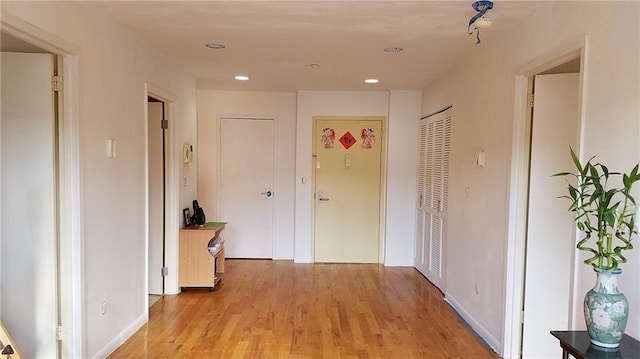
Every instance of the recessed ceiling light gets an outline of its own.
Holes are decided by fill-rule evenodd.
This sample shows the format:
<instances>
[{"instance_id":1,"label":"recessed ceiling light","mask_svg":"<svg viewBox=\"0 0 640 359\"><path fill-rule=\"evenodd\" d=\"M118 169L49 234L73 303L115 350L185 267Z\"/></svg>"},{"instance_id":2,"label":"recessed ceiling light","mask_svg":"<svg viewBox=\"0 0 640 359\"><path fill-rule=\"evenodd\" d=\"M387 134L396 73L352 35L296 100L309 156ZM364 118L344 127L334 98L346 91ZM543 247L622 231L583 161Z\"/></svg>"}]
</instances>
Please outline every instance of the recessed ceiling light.
<instances>
[{"instance_id":1,"label":"recessed ceiling light","mask_svg":"<svg viewBox=\"0 0 640 359\"><path fill-rule=\"evenodd\" d=\"M313 63L309 65L311 67L309 68L316 69L319 67L320 67L320 65L316 63Z\"/></svg>"},{"instance_id":2,"label":"recessed ceiling light","mask_svg":"<svg viewBox=\"0 0 640 359\"><path fill-rule=\"evenodd\" d=\"M214 49L222 49L226 48L226 45L219 43L209 43L205 45L207 48Z\"/></svg>"},{"instance_id":3,"label":"recessed ceiling light","mask_svg":"<svg viewBox=\"0 0 640 359\"><path fill-rule=\"evenodd\" d=\"M384 52L394 53L398 53L404 50L400 47L388 47L383 49Z\"/></svg>"},{"instance_id":4,"label":"recessed ceiling light","mask_svg":"<svg viewBox=\"0 0 640 359\"><path fill-rule=\"evenodd\" d=\"M249 80L249 77L248 76L240 75L236 75L234 78L237 80L241 81L245 81Z\"/></svg>"},{"instance_id":5,"label":"recessed ceiling light","mask_svg":"<svg viewBox=\"0 0 640 359\"><path fill-rule=\"evenodd\" d=\"M366 78L365 83L371 84L375 84L379 82L379 80L374 78L369 78L371 79L367 79Z\"/></svg>"}]
</instances>

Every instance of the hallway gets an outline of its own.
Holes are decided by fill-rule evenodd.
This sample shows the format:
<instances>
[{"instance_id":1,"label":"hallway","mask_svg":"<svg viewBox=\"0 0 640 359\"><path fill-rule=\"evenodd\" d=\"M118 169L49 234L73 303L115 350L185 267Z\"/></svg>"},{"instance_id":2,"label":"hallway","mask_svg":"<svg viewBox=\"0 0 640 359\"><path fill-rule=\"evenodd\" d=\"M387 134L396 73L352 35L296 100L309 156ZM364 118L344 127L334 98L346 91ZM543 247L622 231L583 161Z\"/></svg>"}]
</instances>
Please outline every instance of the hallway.
<instances>
[{"instance_id":1,"label":"hallway","mask_svg":"<svg viewBox=\"0 0 640 359\"><path fill-rule=\"evenodd\" d=\"M214 292L203 289L192 289L176 296L165 296L150 308L150 321L109 357L114 358L142 357L159 358L411 358L497 358L456 315L442 299L442 294L413 268L358 264L295 264L289 261L243 260L228 260L222 287Z\"/></svg>"}]
</instances>

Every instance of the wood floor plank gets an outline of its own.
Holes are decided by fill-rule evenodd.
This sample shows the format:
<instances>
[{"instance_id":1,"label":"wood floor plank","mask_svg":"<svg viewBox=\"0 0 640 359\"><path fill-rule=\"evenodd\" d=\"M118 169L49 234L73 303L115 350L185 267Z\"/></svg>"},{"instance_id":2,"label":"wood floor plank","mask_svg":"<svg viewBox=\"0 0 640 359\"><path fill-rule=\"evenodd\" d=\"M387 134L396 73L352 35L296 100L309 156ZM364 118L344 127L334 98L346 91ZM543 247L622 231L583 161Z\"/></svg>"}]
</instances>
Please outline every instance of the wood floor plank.
<instances>
[{"instance_id":1,"label":"wood floor plank","mask_svg":"<svg viewBox=\"0 0 640 359\"><path fill-rule=\"evenodd\" d=\"M466 358L470 359L499 358L476 337L443 300L442 294L413 268L386 267L370 264L295 264L289 261L247 260L227 260L223 283L214 293L204 289L191 289L176 296L164 296L149 309L149 322L113 353L108 358L384 358Z\"/></svg>"}]
</instances>

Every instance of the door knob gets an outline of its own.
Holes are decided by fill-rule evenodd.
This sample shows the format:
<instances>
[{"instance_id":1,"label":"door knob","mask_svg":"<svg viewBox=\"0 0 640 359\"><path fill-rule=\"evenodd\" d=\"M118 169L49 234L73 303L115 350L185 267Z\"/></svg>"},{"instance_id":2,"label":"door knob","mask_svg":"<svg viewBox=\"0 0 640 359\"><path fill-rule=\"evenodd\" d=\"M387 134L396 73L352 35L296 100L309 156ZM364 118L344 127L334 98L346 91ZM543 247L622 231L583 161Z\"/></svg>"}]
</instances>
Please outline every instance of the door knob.
<instances>
[{"instance_id":1,"label":"door knob","mask_svg":"<svg viewBox=\"0 0 640 359\"><path fill-rule=\"evenodd\" d=\"M263 195L267 197L271 197L273 193L269 190L265 192L262 192L261 195Z\"/></svg>"}]
</instances>

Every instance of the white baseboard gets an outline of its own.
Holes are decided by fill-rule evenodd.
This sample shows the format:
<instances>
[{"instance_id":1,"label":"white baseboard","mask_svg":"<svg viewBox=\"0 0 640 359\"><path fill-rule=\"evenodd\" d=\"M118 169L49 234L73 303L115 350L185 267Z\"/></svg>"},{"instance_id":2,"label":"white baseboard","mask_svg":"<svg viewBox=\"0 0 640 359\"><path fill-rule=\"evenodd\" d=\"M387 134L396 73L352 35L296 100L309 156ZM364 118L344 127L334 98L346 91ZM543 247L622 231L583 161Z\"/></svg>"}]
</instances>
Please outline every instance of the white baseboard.
<instances>
[{"instance_id":1,"label":"white baseboard","mask_svg":"<svg viewBox=\"0 0 640 359\"><path fill-rule=\"evenodd\" d=\"M106 345L90 358L95 359L100 359L105 358L113 352L143 326L148 322L148 311L139 317Z\"/></svg>"},{"instance_id":2,"label":"white baseboard","mask_svg":"<svg viewBox=\"0 0 640 359\"><path fill-rule=\"evenodd\" d=\"M461 304L454 299L449 293L446 293L444 299L458 314L469 326L479 337L487 343L491 349L497 353L502 353L502 343L492 335L491 335L489 331L468 312L464 308Z\"/></svg>"}]
</instances>

